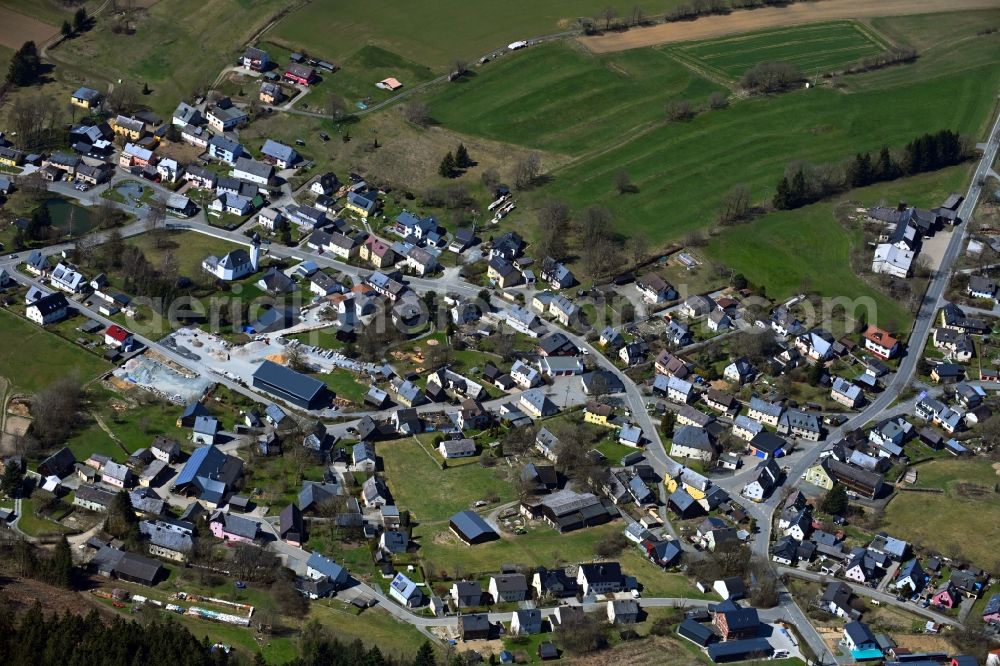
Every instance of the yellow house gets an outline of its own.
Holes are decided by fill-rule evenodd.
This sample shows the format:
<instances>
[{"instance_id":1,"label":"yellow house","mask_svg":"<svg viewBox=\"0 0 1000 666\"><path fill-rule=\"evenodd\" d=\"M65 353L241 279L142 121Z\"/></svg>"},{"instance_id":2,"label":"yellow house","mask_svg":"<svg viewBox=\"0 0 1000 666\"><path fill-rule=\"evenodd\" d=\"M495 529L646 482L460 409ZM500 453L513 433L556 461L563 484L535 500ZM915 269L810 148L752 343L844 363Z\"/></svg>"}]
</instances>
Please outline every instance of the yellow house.
<instances>
[{"instance_id":1,"label":"yellow house","mask_svg":"<svg viewBox=\"0 0 1000 666\"><path fill-rule=\"evenodd\" d=\"M364 192L349 192L346 199L345 208L353 212L362 218L366 219L377 210L378 204L377 193L371 190Z\"/></svg>"},{"instance_id":2,"label":"yellow house","mask_svg":"<svg viewBox=\"0 0 1000 666\"><path fill-rule=\"evenodd\" d=\"M613 410L611 406L603 404L588 403L584 411L584 422L610 428L617 427L614 423L609 422L609 418L613 415Z\"/></svg>"},{"instance_id":3,"label":"yellow house","mask_svg":"<svg viewBox=\"0 0 1000 666\"><path fill-rule=\"evenodd\" d=\"M10 167L17 167L22 163L24 156L22 152L10 147L4 146L0 146L0 164Z\"/></svg>"},{"instance_id":4,"label":"yellow house","mask_svg":"<svg viewBox=\"0 0 1000 666\"><path fill-rule=\"evenodd\" d=\"M395 263L395 254L391 247L385 242L374 236L369 236L360 249L359 255L361 259L368 261L374 266L381 269L385 266L390 266Z\"/></svg>"},{"instance_id":5,"label":"yellow house","mask_svg":"<svg viewBox=\"0 0 1000 666\"><path fill-rule=\"evenodd\" d=\"M818 463L808 468L802 479L809 483L828 490L832 489L834 482L832 478L829 474L824 465Z\"/></svg>"},{"instance_id":6,"label":"yellow house","mask_svg":"<svg viewBox=\"0 0 1000 666\"><path fill-rule=\"evenodd\" d=\"M98 107L102 97L100 91L85 87L80 87L71 95L71 104L88 110Z\"/></svg>"},{"instance_id":7,"label":"yellow house","mask_svg":"<svg viewBox=\"0 0 1000 666\"><path fill-rule=\"evenodd\" d=\"M118 115L112 123L112 128L115 134L124 136L134 141L139 140L143 135L146 127L142 121L120 115Z\"/></svg>"}]
</instances>

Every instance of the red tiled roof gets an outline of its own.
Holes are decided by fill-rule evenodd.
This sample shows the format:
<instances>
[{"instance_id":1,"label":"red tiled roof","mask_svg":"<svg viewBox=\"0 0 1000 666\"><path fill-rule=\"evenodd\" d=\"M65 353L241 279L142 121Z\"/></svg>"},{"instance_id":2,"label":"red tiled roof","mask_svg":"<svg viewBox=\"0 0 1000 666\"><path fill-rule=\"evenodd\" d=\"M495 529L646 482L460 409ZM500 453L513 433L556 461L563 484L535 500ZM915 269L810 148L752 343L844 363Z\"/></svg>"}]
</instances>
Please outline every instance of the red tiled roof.
<instances>
[{"instance_id":1,"label":"red tiled roof","mask_svg":"<svg viewBox=\"0 0 1000 666\"><path fill-rule=\"evenodd\" d=\"M869 326L865 332L864 337L872 342L885 348L891 349L898 343L897 339L891 336L888 332L873 326Z\"/></svg>"},{"instance_id":2,"label":"red tiled roof","mask_svg":"<svg viewBox=\"0 0 1000 666\"><path fill-rule=\"evenodd\" d=\"M119 342L123 342L131 335L128 331L117 325L111 325L105 330L105 335Z\"/></svg>"}]
</instances>

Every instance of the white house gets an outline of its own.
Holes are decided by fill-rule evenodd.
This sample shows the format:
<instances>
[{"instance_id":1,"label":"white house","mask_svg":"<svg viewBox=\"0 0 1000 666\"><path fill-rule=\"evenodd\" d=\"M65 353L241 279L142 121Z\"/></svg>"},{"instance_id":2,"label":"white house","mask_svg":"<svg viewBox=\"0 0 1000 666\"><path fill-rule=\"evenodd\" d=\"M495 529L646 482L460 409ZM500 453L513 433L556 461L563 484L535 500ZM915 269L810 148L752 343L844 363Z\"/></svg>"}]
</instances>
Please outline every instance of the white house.
<instances>
[{"instance_id":1,"label":"white house","mask_svg":"<svg viewBox=\"0 0 1000 666\"><path fill-rule=\"evenodd\" d=\"M233 250L220 258L211 255L203 261L202 268L221 280L228 281L239 280L252 274L257 271L259 259L259 239L255 237L249 252L242 249Z\"/></svg>"},{"instance_id":2,"label":"white house","mask_svg":"<svg viewBox=\"0 0 1000 666\"><path fill-rule=\"evenodd\" d=\"M541 374L535 368L518 359L512 366L509 374L516 384L523 389L530 389L539 385L542 383Z\"/></svg>"},{"instance_id":3,"label":"white house","mask_svg":"<svg viewBox=\"0 0 1000 666\"><path fill-rule=\"evenodd\" d=\"M909 276L915 255L913 250L900 248L891 244L886 243L877 245L873 259L872 266L872 273L882 273L901 278L905 278Z\"/></svg>"},{"instance_id":4,"label":"white house","mask_svg":"<svg viewBox=\"0 0 1000 666\"><path fill-rule=\"evenodd\" d=\"M269 164L251 159L246 157L238 157L231 172L232 177L265 186L267 185L274 173L274 168Z\"/></svg>"},{"instance_id":5,"label":"white house","mask_svg":"<svg viewBox=\"0 0 1000 666\"><path fill-rule=\"evenodd\" d=\"M42 297L34 301L26 307L26 317L37 324L43 326L61 321L67 317L68 301L62 293L55 292Z\"/></svg>"},{"instance_id":6,"label":"white house","mask_svg":"<svg viewBox=\"0 0 1000 666\"><path fill-rule=\"evenodd\" d=\"M87 283L82 274L75 270L73 266L66 264L60 262L52 271L49 278L51 285L59 289L68 293L79 293Z\"/></svg>"}]
</instances>

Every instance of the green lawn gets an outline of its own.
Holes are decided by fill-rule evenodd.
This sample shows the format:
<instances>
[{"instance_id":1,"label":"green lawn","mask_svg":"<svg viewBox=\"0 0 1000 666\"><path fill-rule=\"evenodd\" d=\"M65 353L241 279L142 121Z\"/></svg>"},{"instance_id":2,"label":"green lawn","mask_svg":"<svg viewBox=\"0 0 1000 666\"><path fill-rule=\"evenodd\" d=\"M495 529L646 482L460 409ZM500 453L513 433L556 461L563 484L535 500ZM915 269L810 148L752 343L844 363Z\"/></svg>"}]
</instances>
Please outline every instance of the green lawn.
<instances>
[{"instance_id":1,"label":"green lawn","mask_svg":"<svg viewBox=\"0 0 1000 666\"><path fill-rule=\"evenodd\" d=\"M159 246L154 238L146 233L128 240L128 243L141 249L149 261L158 266L162 263L163 257L169 251L178 265L178 273L183 276L200 276L202 272L201 263L208 255L222 256L232 250L241 248L246 249L247 245L241 245L207 235L191 231L171 232L167 237L167 242Z\"/></svg>"},{"instance_id":2,"label":"green lawn","mask_svg":"<svg viewBox=\"0 0 1000 666\"><path fill-rule=\"evenodd\" d=\"M921 134L946 128L980 138L994 108L993 90L1000 89L1000 39L971 36L969 59L945 47L929 51L917 63L843 78L841 90L828 85L781 95L732 100L729 109L704 113L689 122L665 122L662 103L675 96L702 101L717 86L669 61L669 53L651 48L603 56L580 53L570 44L549 44L524 52L511 62L492 63L468 81L443 88L429 100L433 115L444 126L569 156L559 164L550 156L542 159L549 178L505 221L533 236L533 204L555 196L579 210L596 203L607 207L614 216L615 229L625 235L644 234L657 245L714 224L721 196L736 183L749 184L755 203L770 200L777 182L788 164L799 159L819 164L838 163L860 151L876 151L885 144L897 149ZM614 181L623 169L639 191L620 195ZM937 29L947 29L952 17L939 16ZM1000 12L983 13L983 20L1000 18ZM802 273L786 271L796 282ZM836 241L830 245L835 252L844 245Z\"/></svg>"},{"instance_id":3,"label":"green lawn","mask_svg":"<svg viewBox=\"0 0 1000 666\"><path fill-rule=\"evenodd\" d=\"M0 375L10 380L17 391L34 392L73 371L78 372L82 380L88 381L109 369L110 365L99 357L52 333L5 310L0 317Z\"/></svg>"},{"instance_id":4,"label":"green lawn","mask_svg":"<svg viewBox=\"0 0 1000 666\"><path fill-rule=\"evenodd\" d=\"M364 397L369 388L367 385L359 382L356 375L348 370L339 369L327 374L319 374L314 377L324 382L339 398L343 398L360 405L364 401Z\"/></svg>"},{"instance_id":5,"label":"green lawn","mask_svg":"<svg viewBox=\"0 0 1000 666\"><path fill-rule=\"evenodd\" d=\"M784 299L805 289L823 296L857 299L870 298L876 309L867 320L897 331L907 331L913 316L900 304L872 288L853 272L849 260L851 248L863 242L860 229L847 229L835 218L834 211L841 202L854 201L867 205L903 200L919 206L927 206L941 201L950 191L963 191L968 177L968 167L961 166L942 171L853 191L833 201L825 201L792 211L775 212L749 224L728 228L709 242L706 251L711 259L725 264L735 271L744 273L752 282L766 286L769 298Z\"/></svg>"},{"instance_id":6,"label":"green lawn","mask_svg":"<svg viewBox=\"0 0 1000 666\"><path fill-rule=\"evenodd\" d=\"M77 431L66 443L78 460L84 460L93 453L104 454L121 461L130 453L140 448L148 447L156 436L161 435L182 443L186 442L189 433L175 425L181 409L169 403L157 401L146 404L137 404L126 406L119 395L102 387L93 386L87 394L88 410L97 414L122 444L117 444L95 421L91 421L82 429ZM233 423L223 414L217 414L227 428ZM121 408L120 412L109 405L112 399ZM146 398L148 394L139 394L133 397Z\"/></svg>"},{"instance_id":7,"label":"green lawn","mask_svg":"<svg viewBox=\"0 0 1000 666\"><path fill-rule=\"evenodd\" d=\"M836 21L757 32L704 42L685 43L663 48L683 61L706 69L721 77L735 80L740 78L746 70L762 62L786 62L795 65L810 78L817 74L841 69L861 59L884 51L890 45L870 29L851 21Z\"/></svg>"},{"instance_id":8,"label":"green lawn","mask_svg":"<svg viewBox=\"0 0 1000 666\"><path fill-rule=\"evenodd\" d=\"M944 489L944 494L901 492L891 500L885 510L885 530L905 536L908 540L939 551L953 557L967 558L978 566L990 566L996 559L995 545L1000 537L1000 507L994 489L1000 479L987 460L973 458L969 459L942 459L915 466L918 473L917 487Z\"/></svg>"},{"instance_id":9,"label":"green lawn","mask_svg":"<svg viewBox=\"0 0 1000 666\"><path fill-rule=\"evenodd\" d=\"M610 430L608 437L600 442L595 448L607 457L609 462L613 466L618 466L621 459L625 456L641 450L618 443L617 439L618 435L618 429Z\"/></svg>"},{"instance_id":10,"label":"green lawn","mask_svg":"<svg viewBox=\"0 0 1000 666\"><path fill-rule=\"evenodd\" d=\"M53 32L57 31L63 20L68 20L72 21L75 4L72 9L54 0L36 0L32 2L25 2L21 0L0 0L0 6L4 7L35 18L53 26ZM79 3L87 8L89 14L101 4L93 0L91 2Z\"/></svg>"},{"instance_id":11,"label":"green lawn","mask_svg":"<svg viewBox=\"0 0 1000 666\"><path fill-rule=\"evenodd\" d=\"M87 459L92 454L106 455L119 461L125 460L126 455L122 448L107 435L95 422L94 424L76 432L64 443L73 453L77 460L82 461Z\"/></svg>"},{"instance_id":12,"label":"green lawn","mask_svg":"<svg viewBox=\"0 0 1000 666\"><path fill-rule=\"evenodd\" d=\"M335 92L343 97L351 108L358 100L365 100L369 103L381 101L399 93L377 88L375 84L388 77L394 77L403 84L403 90L434 78L434 73L425 66L414 62L402 56L375 45L366 45L337 64L342 68L334 73L322 73L324 80L323 89ZM317 99L310 99L310 103L316 103Z\"/></svg>"},{"instance_id":13,"label":"green lawn","mask_svg":"<svg viewBox=\"0 0 1000 666\"><path fill-rule=\"evenodd\" d=\"M35 508L35 500L31 498L27 498L22 501L22 513L17 525L19 529L29 536L35 537L51 535L57 535L68 531L68 529L59 524L43 518L37 517L34 512Z\"/></svg>"},{"instance_id":14,"label":"green lawn","mask_svg":"<svg viewBox=\"0 0 1000 666\"><path fill-rule=\"evenodd\" d=\"M637 577L642 586L642 596L649 597L681 598L700 599L716 599L716 595L701 593L687 576L681 573L665 572L659 567L648 561L632 543L616 558L622 565L624 570Z\"/></svg>"},{"instance_id":15,"label":"green lawn","mask_svg":"<svg viewBox=\"0 0 1000 666\"><path fill-rule=\"evenodd\" d=\"M290 457L270 457L256 460L248 469L245 484L247 488L259 488L264 492L254 498L259 504L272 506L279 509L296 500L304 480L322 481L322 469L315 466L309 466L305 468L303 480Z\"/></svg>"},{"instance_id":16,"label":"green lawn","mask_svg":"<svg viewBox=\"0 0 1000 666\"><path fill-rule=\"evenodd\" d=\"M617 228L626 234L643 233L658 243L713 224L721 197L734 183L748 183L755 203L772 197L775 185L789 162L799 159L820 163L840 162L861 150L876 151L884 144L899 148L919 134L945 127L979 136L994 106L994 97L982 91L1000 88L1000 68L989 66L934 80L912 81L887 89L864 90L849 94L826 88L799 91L775 97L754 98L734 103L728 110L703 114L690 122L659 125L640 136L624 140L591 158L586 156L554 174L552 184L541 189L538 196L557 196L580 208L597 202L608 207L615 217ZM615 175L623 168L640 191L621 196L615 188ZM1000 47L993 54L1000 61Z\"/></svg>"},{"instance_id":17,"label":"green lawn","mask_svg":"<svg viewBox=\"0 0 1000 666\"><path fill-rule=\"evenodd\" d=\"M399 657L407 661L411 659L417 650L428 639L412 625L398 621L384 611L376 608L361 611L333 600L312 603L309 618L315 618L333 631L344 641L360 640L368 646L377 645L383 654Z\"/></svg>"},{"instance_id":18,"label":"green lawn","mask_svg":"<svg viewBox=\"0 0 1000 666\"><path fill-rule=\"evenodd\" d=\"M147 83L152 93L141 100L160 114L171 113L179 99L190 99L195 87L212 83L224 66L233 63L247 41L286 5L279 0L219 0L212 2L197 0L161 0L142 12L139 19L133 22L136 31L134 35L116 34L112 30L116 22L108 19L99 20L91 31L60 46L56 53L58 69L69 70L64 76L81 66L90 75L113 81L121 80L134 84L139 91ZM120 54L127 51L130 57L122 58Z\"/></svg>"},{"instance_id":19,"label":"green lawn","mask_svg":"<svg viewBox=\"0 0 1000 666\"><path fill-rule=\"evenodd\" d=\"M550 151L577 155L590 149L624 143L632 133L662 121L664 104L672 98L705 99L711 92L725 89L696 75L663 52L653 49L642 49L596 57L569 43L554 42L530 49L510 60L496 63L473 78L443 87L430 100L430 110L435 120L446 126L461 131Z\"/></svg>"},{"instance_id":20,"label":"green lawn","mask_svg":"<svg viewBox=\"0 0 1000 666\"><path fill-rule=\"evenodd\" d=\"M483 499L491 493L497 493L501 503L513 499L513 490L507 478L507 466L498 466L486 469L478 464L451 466L443 470L437 464L413 438L377 443L377 453L384 463L386 481L397 503L404 509L408 509L417 521L446 521L457 512L471 508L475 501ZM433 443L429 441L425 444L429 452Z\"/></svg>"},{"instance_id":21,"label":"green lawn","mask_svg":"<svg viewBox=\"0 0 1000 666\"><path fill-rule=\"evenodd\" d=\"M470 547L458 541L450 532L446 522L418 525L413 532L413 537L420 545L420 554L426 568L430 562L434 571L453 573L456 567L464 571L466 575L485 574L498 571L501 565L513 563L528 566L554 566L557 561L572 563L587 562L594 559L594 546L610 534L620 532L624 527L623 521L613 521L605 525L562 534L541 523L529 523L526 535L505 536L500 540Z\"/></svg>"},{"instance_id":22,"label":"green lawn","mask_svg":"<svg viewBox=\"0 0 1000 666\"><path fill-rule=\"evenodd\" d=\"M282 20L267 36L268 40L292 48L301 48L318 57L342 61L366 45L373 44L392 52L404 54L413 60L443 73L453 58L472 59L516 41L569 29L577 17L599 15L607 6L615 9L620 16L627 16L635 5L641 7L647 15L661 13L678 4L681 0L667 0L663 2L609 0L552 0L542 3L525 0L510 0L504 3L478 3L472 12L469 5L458 0L421 0L404 11L392 0L370 0L360 12L339 0L317 0ZM490 62L483 71L495 64Z\"/></svg>"}]
</instances>

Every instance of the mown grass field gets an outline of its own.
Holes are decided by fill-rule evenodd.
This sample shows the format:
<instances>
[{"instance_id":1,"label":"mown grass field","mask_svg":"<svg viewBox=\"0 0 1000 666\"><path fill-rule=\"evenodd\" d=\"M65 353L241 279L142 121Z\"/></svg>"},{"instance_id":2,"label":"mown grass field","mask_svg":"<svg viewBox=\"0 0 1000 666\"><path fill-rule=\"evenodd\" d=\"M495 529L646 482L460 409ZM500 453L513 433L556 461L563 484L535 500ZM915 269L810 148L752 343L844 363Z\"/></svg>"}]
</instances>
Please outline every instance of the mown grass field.
<instances>
[{"instance_id":1,"label":"mown grass field","mask_svg":"<svg viewBox=\"0 0 1000 666\"><path fill-rule=\"evenodd\" d=\"M477 76L444 86L428 100L433 118L447 127L544 150L577 155L594 148L619 144L641 128L661 123L665 103L673 97L703 99L723 88L696 75L664 53L653 49L641 49L608 56L594 56L574 44L548 43L523 51L477 72Z\"/></svg>"},{"instance_id":2,"label":"mown grass field","mask_svg":"<svg viewBox=\"0 0 1000 666\"><path fill-rule=\"evenodd\" d=\"M86 70L87 75L105 82L127 81L140 89L147 83L152 93L141 100L160 114L169 114L181 99L190 99L193 90L200 84L211 84L226 65L233 63L247 41L286 5L278 0L217 0L209 3L198 0L161 0L146 10L137 12L134 35L112 33L113 21L102 17L91 31L65 43L53 52L59 76L70 79L77 69Z\"/></svg>"},{"instance_id":3,"label":"mown grass field","mask_svg":"<svg viewBox=\"0 0 1000 666\"><path fill-rule=\"evenodd\" d=\"M379 443L376 449L377 455L383 460L386 481L393 496L399 506L409 510L417 521L446 521L457 512L471 508L474 502L482 499L491 492L495 492L502 503L513 499L512 485L507 479L507 467L484 468L478 464L454 465L442 470L421 446L411 438ZM433 436L424 436L424 447L433 453Z\"/></svg>"},{"instance_id":4,"label":"mown grass field","mask_svg":"<svg viewBox=\"0 0 1000 666\"><path fill-rule=\"evenodd\" d=\"M528 523L527 534L518 536L505 536L499 540L471 547L459 542L448 528L447 523L420 523L413 529L413 537L420 546L419 554L424 563L425 568L430 567L434 572L445 571L451 575L457 566L469 575L479 573L486 574L497 571L505 564L519 564L527 567L542 565L550 567L559 562L586 562L594 559L594 546L608 536L624 529L624 524L619 520L604 525L563 534L541 523Z\"/></svg>"},{"instance_id":5,"label":"mown grass field","mask_svg":"<svg viewBox=\"0 0 1000 666\"><path fill-rule=\"evenodd\" d=\"M546 149L566 157L565 163L555 167L543 157L543 168L549 170L549 180L528 197L534 204L549 197L563 198L578 210L597 202L612 210L617 230L627 235L642 233L658 244L713 225L721 197L735 183L748 183L757 203L771 198L775 184L790 161L801 159L817 163L839 162L862 150L877 151L884 143L898 149L922 133L947 128L980 137L994 108L994 92L1000 88L1000 37L964 35L969 66L958 70L962 57L943 47L921 58L917 64L843 78L845 90L828 87L733 101L728 109L705 113L688 122L666 122L663 103L675 97L701 102L717 87L664 58L668 54L651 49L601 57L580 53L570 44L551 44L533 48L465 82L443 88L429 100L433 116L445 126L478 135L498 137L536 149ZM526 230L530 238L534 224L532 207L523 205L505 223ZM639 191L620 195L615 178L623 169ZM983 12L983 21L1000 20L1000 12ZM938 30L946 28L951 17L940 16Z\"/></svg>"},{"instance_id":6,"label":"mown grass field","mask_svg":"<svg viewBox=\"0 0 1000 666\"><path fill-rule=\"evenodd\" d=\"M586 156L553 174L552 184L544 189L545 195L560 197L580 208L595 202L607 206L614 215L619 230L626 234L643 233L656 243L675 239L714 223L720 201L725 192L736 183L748 183L757 202L771 198L776 183L789 163L798 159L819 163L839 162L861 151L876 151L884 144L899 148L916 136L945 127L979 137L995 103L993 91L1000 89L1000 69L986 66L958 75L847 94L830 89L803 90L776 97L756 98L742 101L725 110L707 113L687 123L661 124L588 159ZM640 191L634 194L619 194L615 186L615 176L624 168ZM1000 61L1000 47L993 54Z\"/></svg>"},{"instance_id":7,"label":"mown grass field","mask_svg":"<svg viewBox=\"0 0 1000 666\"><path fill-rule=\"evenodd\" d=\"M850 21L839 21L775 30L764 31L704 42L687 43L661 48L681 60L725 78L737 80L751 67L764 62L785 62L795 65L809 77L826 72L839 70L863 58L886 50L890 44L869 28Z\"/></svg>"},{"instance_id":8,"label":"mown grass field","mask_svg":"<svg viewBox=\"0 0 1000 666\"><path fill-rule=\"evenodd\" d=\"M942 489L944 494L899 492L888 504L885 511L885 528L891 532L907 535L908 540L939 551L949 556L967 558L975 565L989 567L996 561L996 544L1000 536L1000 508L994 488L1000 479L988 460L973 458L969 459L940 459L916 466L918 477L917 487Z\"/></svg>"},{"instance_id":9,"label":"mown grass field","mask_svg":"<svg viewBox=\"0 0 1000 666\"><path fill-rule=\"evenodd\" d=\"M355 374L346 370L336 370L330 373L317 375L316 378L323 382L335 393L337 397L346 399L358 404L362 403L369 387L363 384L358 381Z\"/></svg>"},{"instance_id":10,"label":"mown grass field","mask_svg":"<svg viewBox=\"0 0 1000 666\"><path fill-rule=\"evenodd\" d=\"M404 12L394 0L370 0L360 12L342 0L316 0L285 18L267 35L267 39L329 59L343 60L368 43L400 54L443 73L450 60L457 57L473 59L512 42L570 29L576 17L595 16L611 6L619 16L628 16L634 6L640 6L647 15L663 12L682 2L675 0L662 2L614 0L557 0L541 3L528 0L512 0L502 3L479 3L473 8L459 0L421 0L407 5Z\"/></svg>"},{"instance_id":11,"label":"mown grass field","mask_svg":"<svg viewBox=\"0 0 1000 666\"><path fill-rule=\"evenodd\" d=\"M248 247L189 230L168 234L166 243L158 247L156 240L150 235L140 235L125 242L141 249L148 260L157 266L161 265L165 255L169 250L178 266L178 273L183 276L197 277L202 274L201 262L210 255L222 256L231 250Z\"/></svg>"},{"instance_id":12,"label":"mown grass field","mask_svg":"<svg viewBox=\"0 0 1000 666\"><path fill-rule=\"evenodd\" d=\"M766 286L768 296L779 300L801 292L805 286L810 292L829 297L872 298L875 304L878 324L899 331L908 330L913 317L901 304L871 287L853 272L850 260L851 249L863 243L861 229L847 229L834 217L837 207L851 200L867 206L904 200L916 206L938 205L951 191L964 191L969 168L960 166L938 172L855 190L836 199L817 203L797 210L776 212L744 225L727 228L709 241L705 251L711 260L718 261Z\"/></svg>"},{"instance_id":13,"label":"mown grass field","mask_svg":"<svg viewBox=\"0 0 1000 666\"><path fill-rule=\"evenodd\" d=\"M56 335L49 332L3 309L0 315L0 374L11 382L15 391L33 393L72 372L77 371L83 381L88 381L110 368L109 364L97 356Z\"/></svg>"}]
</instances>

